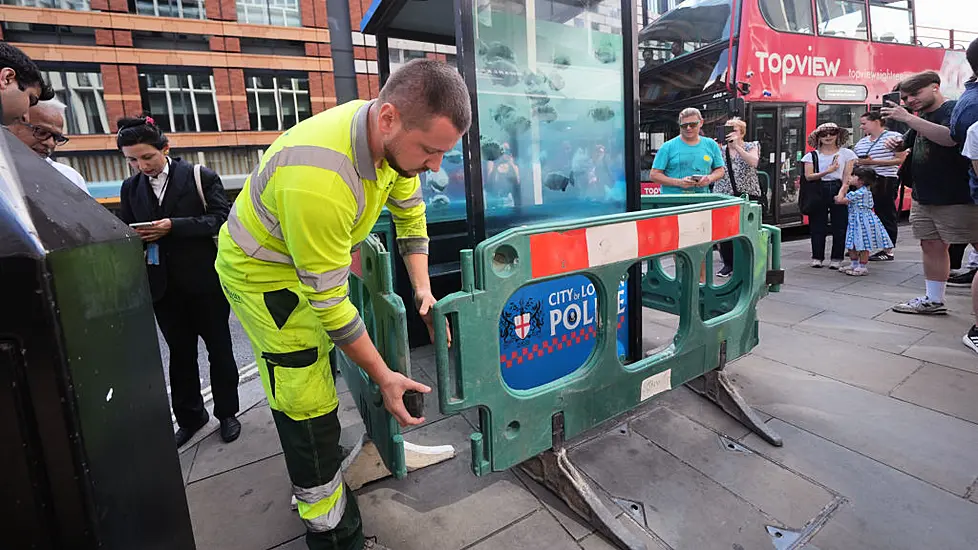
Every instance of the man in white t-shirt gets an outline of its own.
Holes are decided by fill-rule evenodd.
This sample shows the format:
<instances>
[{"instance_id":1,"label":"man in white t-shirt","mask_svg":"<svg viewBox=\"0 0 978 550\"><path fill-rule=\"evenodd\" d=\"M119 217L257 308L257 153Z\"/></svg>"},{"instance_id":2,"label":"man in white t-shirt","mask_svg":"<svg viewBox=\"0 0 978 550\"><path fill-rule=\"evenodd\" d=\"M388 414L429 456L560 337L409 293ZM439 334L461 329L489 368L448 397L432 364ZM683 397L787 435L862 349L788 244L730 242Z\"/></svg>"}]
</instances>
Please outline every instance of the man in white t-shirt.
<instances>
[{"instance_id":1,"label":"man in white t-shirt","mask_svg":"<svg viewBox=\"0 0 978 550\"><path fill-rule=\"evenodd\" d=\"M72 183L89 194L84 177L69 165L53 161L50 157L58 146L63 145L68 142L68 138L62 133L66 105L55 99L40 102L29 108L28 121L20 120L9 126L9 130L23 142L55 168Z\"/></svg>"}]
</instances>

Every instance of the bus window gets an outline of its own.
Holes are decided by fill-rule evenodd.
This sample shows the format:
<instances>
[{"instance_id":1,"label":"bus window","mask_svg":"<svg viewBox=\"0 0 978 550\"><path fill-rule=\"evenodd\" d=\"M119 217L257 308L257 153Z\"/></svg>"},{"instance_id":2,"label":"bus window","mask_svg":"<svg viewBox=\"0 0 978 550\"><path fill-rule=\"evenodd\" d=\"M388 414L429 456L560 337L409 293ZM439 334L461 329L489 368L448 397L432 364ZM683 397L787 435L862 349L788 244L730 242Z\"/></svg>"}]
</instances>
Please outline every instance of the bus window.
<instances>
[{"instance_id":1,"label":"bus window","mask_svg":"<svg viewBox=\"0 0 978 550\"><path fill-rule=\"evenodd\" d=\"M760 10L768 25L776 30L795 33L814 34L813 17L810 0L759 0Z\"/></svg>"},{"instance_id":2,"label":"bus window","mask_svg":"<svg viewBox=\"0 0 978 550\"><path fill-rule=\"evenodd\" d=\"M872 41L906 44L913 44L913 13L907 0L870 0L870 17L872 29Z\"/></svg>"},{"instance_id":3,"label":"bus window","mask_svg":"<svg viewBox=\"0 0 978 550\"><path fill-rule=\"evenodd\" d=\"M678 57L694 52L712 44L729 39L731 0L687 0L674 9L661 16L640 32L638 38L640 55L639 57L640 69L660 65Z\"/></svg>"},{"instance_id":4,"label":"bus window","mask_svg":"<svg viewBox=\"0 0 978 550\"><path fill-rule=\"evenodd\" d=\"M850 134L850 142L843 146L850 147L863 136L859 127L859 120L862 114L867 111L867 106L862 104L851 105L827 104L819 104L817 114L816 126L824 123L831 122L836 124L840 127L848 130Z\"/></svg>"},{"instance_id":5,"label":"bus window","mask_svg":"<svg viewBox=\"0 0 978 550\"><path fill-rule=\"evenodd\" d=\"M867 31L865 5L864 0L825 0L817 2L817 11L819 35L867 40Z\"/></svg>"}]
</instances>

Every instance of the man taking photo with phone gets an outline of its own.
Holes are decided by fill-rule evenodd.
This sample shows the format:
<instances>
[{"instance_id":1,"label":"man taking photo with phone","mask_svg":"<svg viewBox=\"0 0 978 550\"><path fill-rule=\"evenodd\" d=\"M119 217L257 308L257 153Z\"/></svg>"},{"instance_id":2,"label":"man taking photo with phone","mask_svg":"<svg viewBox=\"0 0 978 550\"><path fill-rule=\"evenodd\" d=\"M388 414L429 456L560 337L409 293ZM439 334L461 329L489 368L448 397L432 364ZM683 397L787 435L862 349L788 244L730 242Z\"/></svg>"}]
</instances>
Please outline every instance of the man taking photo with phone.
<instances>
[{"instance_id":1,"label":"man taking photo with phone","mask_svg":"<svg viewBox=\"0 0 978 550\"><path fill-rule=\"evenodd\" d=\"M909 78L900 84L899 90L907 109L889 102L881 111L883 117L907 124L911 129L901 138L885 139L885 145L893 151L910 150L910 169L913 182L913 201L910 218L913 236L920 240L925 274L925 294L894 306L893 310L900 313L933 315L947 313L944 297L950 269L948 245L956 243L978 243L978 205L973 198L969 184L967 160L963 157L950 128L955 102L946 100L940 90L941 78L936 72L928 71ZM908 109L918 112L919 116L911 114Z\"/></svg>"}]
</instances>

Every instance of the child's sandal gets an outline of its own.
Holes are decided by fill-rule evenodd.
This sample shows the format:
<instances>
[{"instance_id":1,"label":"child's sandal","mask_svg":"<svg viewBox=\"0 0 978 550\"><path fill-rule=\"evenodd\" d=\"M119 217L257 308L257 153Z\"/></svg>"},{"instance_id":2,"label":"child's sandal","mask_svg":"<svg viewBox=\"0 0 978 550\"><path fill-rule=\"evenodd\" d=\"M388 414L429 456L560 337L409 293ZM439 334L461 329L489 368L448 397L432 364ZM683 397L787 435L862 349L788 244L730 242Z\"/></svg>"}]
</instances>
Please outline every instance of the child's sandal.
<instances>
[{"instance_id":1,"label":"child's sandal","mask_svg":"<svg viewBox=\"0 0 978 550\"><path fill-rule=\"evenodd\" d=\"M854 276L864 276L868 275L868 270L864 268L856 268L854 269L850 269L847 273L847 275Z\"/></svg>"}]
</instances>

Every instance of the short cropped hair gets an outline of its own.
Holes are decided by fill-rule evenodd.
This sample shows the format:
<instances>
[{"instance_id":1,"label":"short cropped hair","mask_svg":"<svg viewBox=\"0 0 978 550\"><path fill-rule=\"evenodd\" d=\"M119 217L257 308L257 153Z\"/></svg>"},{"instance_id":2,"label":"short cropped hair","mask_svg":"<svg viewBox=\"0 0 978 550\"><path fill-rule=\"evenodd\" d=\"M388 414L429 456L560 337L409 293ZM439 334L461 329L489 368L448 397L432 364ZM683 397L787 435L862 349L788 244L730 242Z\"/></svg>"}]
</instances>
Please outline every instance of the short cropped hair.
<instances>
[{"instance_id":1,"label":"short cropped hair","mask_svg":"<svg viewBox=\"0 0 978 550\"><path fill-rule=\"evenodd\" d=\"M862 114L859 118L866 118L871 121L876 121L881 122L885 124L885 120L884 119L879 111L869 111Z\"/></svg>"},{"instance_id":2,"label":"short cropped hair","mask_svg":"<svg viewBox=\"0 0 978 550\"><path fill-rule=\"evenodd\" d=\"M701 122L703 119L701 112L696 108L690 107L682 110L679 114L679 119L680 121L684 118L696 116Z\"/></svg>"},{"instance_id":3,"label":"short cropped hair","mask_svg":"<svg viewBox=\"0 0 978 550\"><path fill-rule=\"evenodd\" d=\"M941 76L936 71L923 71L904 80L900 83L900 89L901 93L914 94L927 86L934 84L941 85Z\"/></svg>"},{"instance_id":4,"label":"short cropped hair","mask_svg":"<svg viewBox=\"0 0 978 550\"><path fill-rule=\"evenodd\" d=\"M63 117L65 116L67 107L66 105L57 99L48 99L50 100L40 101L35 107L44 108L48 108L52 109L56 111Z\"/></svg>"},{"instance_id":5,"label":"short cropped hair","mask_svg":"<svg viewBox=\"0 0 978 550\"><path fill-rule=\"evenodd\" d=\"M738 117L733 117L727 121L725 125L728 125L733 127L740 131L741 134L746 137L747 133L747 125L745 121Z\"/></svg>"},{"instance_id":6,"label":"short cropped hair","mask_svg":"<svg viewBox=\"0 0 978 550\"><path fill-rule=\"evenodd\" d=\"M0 42L0 68L9 68L15 71L16 75L16 80L21 87L26 87L37 86L41 88L41 93L40 100L46 100L54 97L54 92L44 81L40 71L34 61L18 48L6 42Z\"/></svg>"},{"instance_id":7,"label":"short cropped hair","mask_svg":"<svg viewBox=\"0 0 978 550\"><path fill-rule=\"evenodd\" d=\"M456 130L462 133L467 132L471 124L472 116L469 92L459 72L451 66L445 63L427 59L415 59L403 65L390 76L381 90L377 99L379 103L389 103L396 107L401 116L405 129L426 128L433 117L443 116L449 119Z\"/></svg>"}]
</instances>

